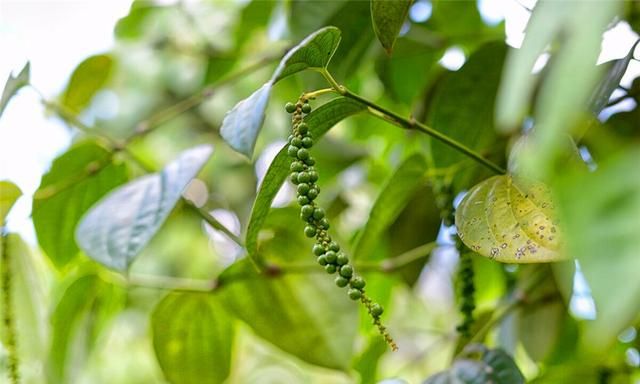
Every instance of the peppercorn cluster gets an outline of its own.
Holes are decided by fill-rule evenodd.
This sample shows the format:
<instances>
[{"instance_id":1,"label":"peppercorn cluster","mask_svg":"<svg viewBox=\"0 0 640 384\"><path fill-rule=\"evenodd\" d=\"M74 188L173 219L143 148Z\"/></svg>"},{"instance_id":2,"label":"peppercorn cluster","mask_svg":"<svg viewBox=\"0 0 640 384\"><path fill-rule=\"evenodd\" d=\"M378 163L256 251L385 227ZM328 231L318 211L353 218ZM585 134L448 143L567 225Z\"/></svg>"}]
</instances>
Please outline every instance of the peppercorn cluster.
<instances>
[{"instance_id":1,"label":"peppercorn cluster","mask_svg":"<svg viewBox=\"0 0 640 384\"><path fill-rule=\"evenodd\" d=\"M304 232L305 236L317 239L312 249L318 263L330 274L336 274L335 283L340 288L348 287L347 295L353 300L360 300L366 307L375 324L393 350L398 349L380 321L380 317L383 312L383 307L366 296L364 288L366 284L363 278L356 275L347 255L342 251L339 244L332 239L328 232L330 225L323 208L319 207L315 201L321 191L317 183L319 176L315 166L315 159L310 155L310 150L314 144L314 140L307 124L303 121L303 117L311 112L311 106L303 96L296 104L286 103L285 110L292 115L292 133L288 139L288 154L292 159L290 167L290 179L297 189L297 201L300 206L300 219L305 223Z\"/></svg>"},{"instance_id":2,"label":"peppercorn cluster","mask_svg":"<svg viewBox=\"0 0 640 384\"><path fill-rule=\"evenodd\" d=\"M460 261L458 273L458 278L460 286L459 290L460 294L460 304L459 308L463 319L456 329L462 336L466 338L470 337L470 332L474 322L474 311L476 307L475 298L475 289L473 264L471 254L458 239L456 243L460 253Z\"/></svg>"}]
</instances>

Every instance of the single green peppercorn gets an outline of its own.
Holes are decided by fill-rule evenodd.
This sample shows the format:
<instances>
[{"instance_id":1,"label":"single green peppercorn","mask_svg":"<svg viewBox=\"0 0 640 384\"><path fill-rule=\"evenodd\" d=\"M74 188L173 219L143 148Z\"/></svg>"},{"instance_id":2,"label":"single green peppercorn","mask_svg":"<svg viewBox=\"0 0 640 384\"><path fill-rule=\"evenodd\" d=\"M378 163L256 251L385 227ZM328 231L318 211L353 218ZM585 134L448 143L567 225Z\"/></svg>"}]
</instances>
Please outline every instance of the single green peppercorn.
<instances>
[{"instance_id":1,"label":"single green peppercorn","mask_svg":"<svg viewBox=\"0 0 640 384\"><path fill-rule=\"evenodd\" d=\"M310 200L313 200L317 197L319 193L317 188L310 188L307 192L306 194L307 196Z\"/></svg>"},{"instance_id":2,"label":"single green peppercorn","mask_svg":"<svg viewBox=\"0 0 640 384\"><path fill-rule=\"evenodd\" d=\"M353 274L353 268L351 265L345 264L347 265L342 265L339 272L341 276L348 278L350 278Z\"/></svg>"},{"instance_id":3,"label":"single green peppercorn","mask_svg":"<svg viewBox=\"0 0 640 384\"><path fill-rule=\"evenodd\" d=\"M338 252L336 263L339 265L344 265L348 264L349 261L347 256L344 253L340 252L339 254Z\"/></svg>"},{"instance_id":4,"label":"single green peppercorn","mask_svg":"<svg viewBox=\"0 0 640 384\"><path fill-rule=\"evenodd\" d=\"M324 254L325 250L320 244L315 244L313 247L313 252L316 256L320 256Z\"/></svg>"},{"instance_id":5,"label":"single green peppercorn","mask_svg":"<svg viewBox=\"0 0 640 384\"><path fill-rule=\"evenodd\" d=\"M293 137L290 143L290 144L297 147L302 147L303 145L303 140L297 137Z\"/></svg>"},{"instance_id":6,"label":"single green peppercorn","mask_svg":"<svg viewBox=\"0 0 640 384\"><path fill-rule=\"evenodd\" d=\"M381 305L377 303L373 303L370 308L370 312L373 317L376 318L380 317L382 314L384 310L382 306Z\"/></svg>"},{"instance_id":7,"label":"single green peppercorn","mask_svg":"<svg viewBox=\"0 0 640 384\"><path fill-rule=\"evenodd\" d=\"M324 256L320 256L317 258L317 262L322 266L324 266L328 264Z\"/></svg>"},{"instance_id":8,"label":"single green peppercorn","mask_svg":"<svg viewBox=\"0 0 640 384\"><path fill-rule=\"evenodd\" d=\"M301 213L304 218L307 218L311 216L314 212L314 207L311 205L305 205L301 207Z\"/></svg>"},{"instance_id":9,"label":"single green peppercorn","mask_svg":"<svg viewBox=\"0 0 640 384\"><path fill-rule=\"evenodd\" d=\"M311 107L308 103L304 103L306 104L303 104L302 108L301 108L303 113L307 114L311 112Z\"/></svg>"},{"instance_id":10,"label":"single green peppercorn","mask_svg":"<svg viewBox=\"0 0 640 384\"><path fill-rule=\"evenodd\" d=\"M317 231L316 232L316 228L310 225L306 225L308 226L305 226L304 233L307 237L311 238L315 236Z\"/></svg>"},{"instance_id":11,"label":"single green peppercorn","mask_svg":"<svg viewBox=\"0 0 640 384\"><path fill-rule=\"evenodd\" d=\"M299 133L303 135L305 135L309 130L308 125L305 123L300 123L297 128Z\"/></svg>"},{"instance_id":12,"label":"single green peppercorn","mask_svg":"<svg viewBox=\"0 0 640 384\"><path fill-rule=\"evenodd\" d=\"M290 176L290 181L294 184L299 184L299 180L298 179L299 173L297 172L292 172Z\"/></svg>"},{"instance_id":13,"label":"single green peppercorn","mask_svg":"<svg viewBox=\"0 0 640 384\"><path fill-rule=\"evenodd\" d=\"M308 197L304 196L298 196L297 200L299 205L305 205L311 202L311 201Z\"/></svg>"},{"instance_id":14,"label":"single green peppercorn","mask_svg":"<svg viewBox=\"0 0 640 384\"><path fill-rule=\"evenodd\" d=\"M310 188L309 184L305 183L301 183L297 186L297 190L298 194L303 195L308 195L309 190L310 192Z\"/></svg>"},{"instance_id":15,"label":"single green peppercorn","mask_svg":"<svg viewBox=\"0 0 640 384\"><path fill-rule=\"evenodd\" d=\"M330 228L330 224L327 218L323 218L319 221L318 226L324 229L326 229L325 230Z\"/></svg>"},{"instance_id":16,"label":"single green peppercorn","mask_svg":"<svg viewBox=\"0 0 640 384\"><path fill-rule=\"evenodd\" d=\"M336 272L337 268L335 265L331 264L327 264L325 267L326 272L330 274L332 274Z\"/></svg>"},{"instance_id":17,"label":"single green peppercorn","mask_svg":"<svg viewBox=\"0 0 640 384\"><path fill-rule=\"evenodd\" d=\"M297 154L299 150L299 148L295 146L291 145L289 145L287 152L290 157L297 157Z\"/></svg>"},{"instance_id":18,"label":"single green peppercorn","mask_svg":"<svg viewBox=\"0 0 640 384\"><path fill-rule=\"evenodd\" d=\"M314 144L313 139L307 136L302 139L300 143L302 147L307 148L311 148L313 145Z\"/></svg>"},{"instance_id":19,"label":"single green peppercorn","mask_svg":"<svg viewBox=\"0 0 640 384\"><path fill-rule=\"evenodd\" d=\"M310 181L312 182L316 182L319 178L319 175L317 171L313 170L309 170L308 172L310 177Z\"/></svg>"},{"instance_id":20,"label":"single green peppercorn","mask_svg":"<svg viewBox=\"0 0 640 384\"><path fill-rule=\"evenodd\" d=\"M337 252L341 249L340 248L339 244L335 242L331 242L329 245L329 249L335 252Z\"/></svg>"},{"instance_id":21,"label":"single green peppercorn","mask_svg":"<svg viewBox=\"0 0 640 384\"><path fill-rule=\"evenodd\" d=\"M298 181L300 182L307 183L310 181L310 177L308 172L303 171L298 174Z\"/></svg>"},{"instance_id":22,"label":"single green peppercorn","mask_svg":"<svg viewBox=\"0 0 640 384\"><path fill-rule=\"evenodd\" d=\"M296 107L293 103L289 102L288 101L285 105L285 108L286 112L291 114L291 113L295 112L296 108Z\"/></svg>"},{"instance_id":23,"label":"single green peppercorn","mask_svg":"<svg viewBox=\"0 0 640 384\"><path fill-rule=\"evenodd\" d=\"M362 293L360 290L354 289L349 289L348 292L348 296L353 300L358 300L362 297Z\"/></svg>"},{"instance_id":24,"label":"single green peppercorn","mask_svg":"<svg viewBox=\"0 0 640 384\"><path fill-rule=\"evenodd\" d=\"M324 210L321 208L319 207L314 209L313 215L314 219L319 220L324 218L325 214Z\"/></svg>"},{"instance_id":25,"label":"single green peppercorn","mask_svg":"<svg viewBox=\"0 0 640 384\"><path fill-rule=\"evenodd\" d=\"M335 252L331 251L327 251L325 254L325 259L330 263L335 263L337 259L337 256Z\"/></svg>"},{"instance_id":26,"label":"single green peppercorn","mask_svg":"<svg viewBox=\"0 0 640 384\"><path fill-rule=\"evenodd\" d=\"M304 159L304 163L309 166L311 166L315 165L315 159L311 156L306 159Z\"/></svg>"},{"instance_id":27,"label":"single green peppercorn","mask_svg":"<svg viewBox=\"0 0 640 384\"><path fill-rule=\"evenodd\" d=\"M359 276L356 276L351 279L350 286L353 288L362 290L365 286L366 284L363 278Z\"/></svg>"},{"instance_id":28,"label":"single green peppercorn","mask_svg":"<svg viewBox=\"0 0 640 384\"><path fill-rule=\"evenodd\" d=\"M296 154L297 158L304 161L305 160L310 158L310 155L307 149L305 148L302 148L298 149Z\"/></svg>"},{"instance_id":29,"label":"single green peppercorn","mask_svg":"<svg viewBox=\"0 0 640 384\"><path fill-rule=\"evenodd\" d=\"M302 162L298 161L293 161L295 162L292 162L290 167L290 171L295 172L299 172L304 171L304 165ZM310 176L311 178L311 175Z\"/></svg>"},{"instance_id":30,"label":"single green peppercorn","mask_svg":"<svg viewBox=\"0 0 640 384\"><path fill-rule=\"evenodd\" d=\"M345 287L349 282L350 281L346 278L342 276L337 276L335 280L335 284L339 287Z\"/></svg>"}]
</instances>

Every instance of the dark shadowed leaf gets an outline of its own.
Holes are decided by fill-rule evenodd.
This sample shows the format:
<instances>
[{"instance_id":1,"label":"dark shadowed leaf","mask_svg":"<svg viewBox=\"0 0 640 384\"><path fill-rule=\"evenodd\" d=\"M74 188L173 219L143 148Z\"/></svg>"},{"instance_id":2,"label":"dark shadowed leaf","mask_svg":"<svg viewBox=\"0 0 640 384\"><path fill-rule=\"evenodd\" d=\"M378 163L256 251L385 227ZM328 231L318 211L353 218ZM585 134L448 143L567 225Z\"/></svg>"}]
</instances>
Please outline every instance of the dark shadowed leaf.
<instances>
[{"instance_id":1,"label":"dark shadowed leaf","mask_svg":"<svg viewBox=\"0 0 640 384\"><path fill-rule=\"evenodd\" d=\"M30 78L30 64L28 61L23 68L15 78L12 74L10 74L5 84L0 102L0 117L1 117L7 105L12 97L23 87L29 84Z\"/></svg>"},{"instance_id":2,"label":"dark shadowed leaf","mask_svg":"<svg viewBox=\"0 0 640 384\"><path fill-rule=\"evenodd\" d=\"M394 1L382 0L370 0L373 28L381 44L388 54L391 54L396 39L407 16L412 0L398 0Z\"/></svg>"},{"instance_id":3,"label":"dark shadowed leaf","mask_svg":"<svg viewBox=\"0 0 640 384\"><path fill-rule=\"evenodd\" d=\"M395 220L413 195L425 183L427 166L425 158L420 154L413 154L403 161L385 183L374 204L369 215L369 218L354 247L353 259L370 259L382 235Z\"/></svg>"},{"instance_id":4,"label":"dark shadowed leaf","mask_svg":"<svg viewBox=\"0 0 640 384\"><path fill-rule=\"evenodd\" d=\"M113 67L113 58L109 55L102 54L89 57L79 64L72 74L70 79L62 96L62 104L73 111L78 112L87 107L95 94L102 88L109 78Z\"/></svg>"},{"instance_id":5,"label":"dark shadowed leaf","mask_svg":"<svg viewBox=\"0 0 640 384\"><path fill-rule=\"evenodd\" d=\"M55 159L48 173L43 176L38 190L34 195L32 216L39 244L56 267L61 268L68 264L79 252L74 237L74 231L81 218L90 207L108 192L114 188L126 182L128 178L126 166L122 164L113 164L111 153L106 149L94 141L86 141L77 144L59 157Z\"/></svg>"},{"instance_id":6,"label":"dark shadowed leaf","mask_svg":"<svg viewBox=\"0 0 640 384\"><path fill-rule=\"evenodd\" d=\"M290 159L287 154L285 145L273 160L262 181L252 211L247 230L246 241L247 251L251 254L256 254L258 245L258 235L271 206L272 201L289 174ZM338 97L320 106L304 118L305 123L309 126L310 131L314 138L320 138L332 127L340 121L364 110L365 106L354 100L342 97Z\"/></svg>"},{"instance_id":7,"label":"dark shadowed leaf","mask_svg":"<svg viewBox=\"0 0 640 384\"><path fill-rule=\"evenodd\" d=\"M88 256L110 268L124 271L160 228L180 198L182 193L191 180L195 177L211 155L213 148L207 145L201 145L182 152L179 157L164 167L161 172L140 177L110 193L91 208L78 225L75 236L79 246Z\"/></svg>"},{"instance_id":8,"label":"dark shadowed leaf","mask_svg":"<svg viewBox=\"0 0 640 384\"><path fill-rule=\"evenodd\" d=\"M151 327L153 334L153 344L158 361L167 379L174 384L193 384L197 383L210 384L223 383L230 373L234 331L232 320L212 294L171 293L158 303L151 316Z\"/></svg>"}]
</instances>

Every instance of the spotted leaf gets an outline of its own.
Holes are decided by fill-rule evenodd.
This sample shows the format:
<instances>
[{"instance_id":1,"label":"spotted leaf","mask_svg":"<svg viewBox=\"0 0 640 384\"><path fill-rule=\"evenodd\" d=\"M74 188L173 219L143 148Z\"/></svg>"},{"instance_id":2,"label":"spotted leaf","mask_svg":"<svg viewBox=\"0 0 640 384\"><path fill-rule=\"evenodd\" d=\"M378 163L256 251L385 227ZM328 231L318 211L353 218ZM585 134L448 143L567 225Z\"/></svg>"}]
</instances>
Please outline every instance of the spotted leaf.
<instances>
[{"instance_id":1,"label":"spotted leaf","mask_svg":"<svg viewBox=\"0 0 640 384\"><path fill-rule=\"evenodd\" d=\"M514 179L510 176L494 176L474 186L465 197L457 208L455 222L460 237L467 246L481 255L506 263L535 263L556 261L562 258L559 251L561 237L548 187L540 183Z\"/></svg>"}]
</instances>

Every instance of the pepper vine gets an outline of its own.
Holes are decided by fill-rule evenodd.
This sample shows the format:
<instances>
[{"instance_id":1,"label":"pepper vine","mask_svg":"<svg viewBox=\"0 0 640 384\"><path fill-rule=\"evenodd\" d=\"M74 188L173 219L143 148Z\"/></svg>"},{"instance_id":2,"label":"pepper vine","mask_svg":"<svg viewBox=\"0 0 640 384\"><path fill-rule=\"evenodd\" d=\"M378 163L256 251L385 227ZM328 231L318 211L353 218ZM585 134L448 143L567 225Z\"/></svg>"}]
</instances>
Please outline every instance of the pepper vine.
<instances>
[{"instance_id":1,"label":"pepper vine","mask_svg":"<svg viewBox=\"0 0 640 384\"><path fill-rule=\"evenodd\" d=\"M295 104L291 103L286 103L285 110L292 115L292 132L288 139L289 145L287 151L292 160L290 166L290 181L297 186L297 201L300 206L300 219L305 222L304 233L306 237L315 238L316 242L313 246L312 251L320 265L330 274L338 273L334 283L341 288L348 288L347 295L354 301L359 300L363 303L377 328L392 350L396 351L398 347L382 323L380 318L384 310L382 306L369 298L365 292L365 281L362 277L357 275L347 256L341 249L339 244L332 239L328 232L330 225L323 208L319 207L315 200L321 191L317 183L319 175L315 167L315 160L311 155L309 151L314 144L314 140L307 124L303 122L303 116L311 112L308 95L303 94Z\"/></svg>"}]
</instances>

